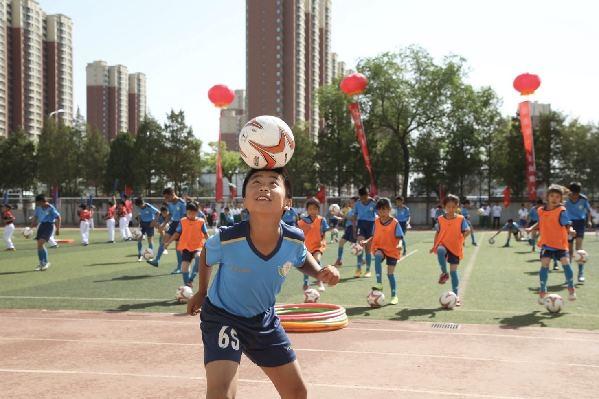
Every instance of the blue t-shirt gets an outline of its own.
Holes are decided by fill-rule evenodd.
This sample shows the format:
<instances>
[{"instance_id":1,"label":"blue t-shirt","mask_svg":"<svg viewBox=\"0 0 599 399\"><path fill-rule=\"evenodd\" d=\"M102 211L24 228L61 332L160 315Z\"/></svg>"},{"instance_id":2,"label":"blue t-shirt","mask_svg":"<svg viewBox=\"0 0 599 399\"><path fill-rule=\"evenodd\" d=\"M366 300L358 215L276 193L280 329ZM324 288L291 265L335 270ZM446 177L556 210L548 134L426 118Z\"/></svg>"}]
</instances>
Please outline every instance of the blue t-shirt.
<instances>
[{"instance_id":1,"label":"blue t-shirt","mask_svg":"<svg viewBox=\"0 0 599 399\"><path fill-rule=\"evenodd\" d=\"M515 222L510 223L506 223L502 228L501 230L504 231L518 232L519 231L519 227L517 223Z\"/></svg>"},{"instance_id":2,"label":"blue t-shirt","mask_svg":"<svg viewBox=\"0 0 599 399\"><path fill-rule=\"evenodd\" d=\"M399 222L396 226L395 233L395 237L398 238L403 238L404 234L404 233ZM380 222L385 226L392 222L393 218L391 218L385 223ZM374 231L376 231L376 227L377 225L375 222Z\"/></svg>"},{"instance_id":3,"label":"blue t-shirt","mask_svg":"<svg viewBox=\"0 0 599 399\"><path fill-rule=\"evenodd\" d=\"M38 223L54 223L60 214L57 210L51 203L46 207L40 206L35 208L35 217Z\"/></svg>"},{"instance_id":4,"label":"blue t-shirt","mask_svg":"<svg viewBox=\"0 0 599 399\"><path fill-rule=\"evenodd\" d=\"M408 207L404 206L405 207L396 207L396 213L395 218L400 222L407 222L410 218L410 211Z\"/></svg>"},{"instance_id":5,"label":"blue t-shirt","mask_svg":"<svg viewBox=\"0 0 599 399\"><path fill-rule=\"evenodd\" d=\"M435 217L438 218L441 216L443 216L445 213L446 212L442 209L437 208L435 211Z\"/></svg>"},{"instance_id":6,"label":"blue t-shirt","mask_svg":"<svg viewBox=\"0 0 599 399\"><path fill-rule=\"evenodd\" d=\"M152 205L146 202L145 207L138 207L139 216L141 221L146 223L149 222L153 221L156 215L160 213L158 209Z\"/></svg>"},{"instance_id":7,"label":"blue t-shirt","mask_svg":"<svg viewBox=\"0 0 599 399\"><path fill-rule=\"evenodd\" d=\"M565 206L567 210L569 216L571 220L584 220L587 218L587 214L591 211L591 208L588 200L585 196L581 195L578 200L574 203L570 198L565 202Z\"/></svg>"},{"instance_id":8,"label":"blue t-shirt","mask_svg":"<svg viewBox=\"0 0 599 399\"><path fill-rule=\"evenodd\" d=\"M176 229L177 234L178 233L182 233L182 225L183 224L179 223ZM208 234L207 227L206 228L206 223L204 223L201 230L203 233ZM199 217L195 218L198 219L199 219Z\"/></svg>"},{"instance_id":9,"label":"blue t-shirt","mask_svg":"<svg viewBox=\"0 0 599 399\"><path fill-rule=\"evenodd\" d=\"M467 221L466 218L463 218L461 226L461 229L462 233L470 229ZM438 232L440 229L440 224L437 224L435 227L435 228ZM445 215L440 216L443 217L445 217Z\"/></svg>"},{"instance_id":10,"label":"blue t-shirt","mask_svg":"<svg viewBox=\"0 0 599 399\"><path fill-rule=\"evenodd\" d=\"M460 209L461 213L465 218L469 218L470 215L469 212L468 208L464 207L461 207Z\"/></svg>"},{"instance_id":11,"label":"blue t-shirt","mask_svg":"<svg viewBox=\"0 0 599 399\"><path fill-rule=\"evenodd\" d=\"M345 218L345 227L353 226L353 221L354 209L352 208L346 213Z\"/></svg>"},{"instance_id":12,"label":"blue t-shirt","mask_svg":"<svg viewBox=\"0 0 599 399\"><path fill-rule=\"evenodd\" d=\"M538 222L539 218L538 212L538 208L535 206L531 208L529 212L529 217L530 221L534 222Z\"/></svg>"},{"instance_id":13,"label":"blue t-shirt","mask_svg":"<svg viewBox=\"0 0 599 399\"><path fill-rule=\"evenodd\" d=\"M179 198L178 200L173 203L174 202L169 202L167 203L167 207L171 216L170 220L175 221L180 221L186 214L186 203L183 199Z\"/></svg>"},{"instance_id":14,"label":"blue t-shirt","mask_svg":"<svg viewBox=\"0 0 599 399\"><path fill-rule=\"evenodd\" d=\"M328 231L330 227L325 218L323 218L321 224L321 235L323 235ZM301 218L305 223L309 224L313 223L313 221L310 216L306 216Z\"/></svg>"},{"instance_id":15,"label":"blue t-shirt","mask_svg":"<svg viewBox=\"0 0 599 399\"><path fill-rule=\"evenodd\" d=\"M291 207L290 209L285 211L282 217L282 219L286 224L291 225L296 225L297 221L298 215L297 211L293 208Z\"/></svg>"},{"instance_id":16,"label":"blue t-shirt","mask_svg":"<svg viewBox=\"0 0 599 399\"><path fill-rule=\"evenodd\" d=\"M217 233L208 239L205 246L206 254L206 261L208 265L220 265L209 289L208 296L211 303L235 315L243 317L251 317L264 312L274 306L276 298L289 271L295 267L302 267L305 262L307 252L304 242L304 236L302 230L295 227L280 223L281 235L277 246L271 254L265 255L259 253L252 243L249 234L249 222L242 222L230 227L221 227Z\"/></svg>"},{"instance_id":17,"label":"blue t-shirt","mask_svg":"<svg viewBox=\"0 0 599 399\"><path fill-rule=\"evenodd\" d=\"M357 217L357 220L366 221L370 221L374 222L377 214L376 209L376 205L375 201L370 197L368 201L365 205L360 201L356 202L354 209L354 213Z\"/></svg>"}]
</instances>

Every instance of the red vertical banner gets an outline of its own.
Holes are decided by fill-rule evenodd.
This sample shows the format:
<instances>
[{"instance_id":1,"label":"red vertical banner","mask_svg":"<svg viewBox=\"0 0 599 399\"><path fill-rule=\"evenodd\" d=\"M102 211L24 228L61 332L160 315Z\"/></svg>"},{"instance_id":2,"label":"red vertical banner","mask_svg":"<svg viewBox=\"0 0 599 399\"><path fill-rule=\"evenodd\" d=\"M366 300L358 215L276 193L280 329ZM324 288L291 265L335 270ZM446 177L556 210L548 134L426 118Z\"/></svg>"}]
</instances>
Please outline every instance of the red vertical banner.
<instances>
[{"instance_id":1,"label":"red vertical banner","mask_svg":"<svg viewBox=\"0 0 599 399\"><path fill-rule=\"evenodd\" d=\"M364 128L362 123L360 110L358 102L353 102L348 105L354 125L358 142L360 145L366 168L369 174L370 178L370 193L372 196L376 196L378 191L374 177L371 161L369 154Z\"/></svg>"},{"instance_id":2,"label":"red vertical banner","mask_svg":"<svg viewBox=\"0 0 599 399\"><path fill-rule=\"evenodd\" d=\"M511 203L511 190L509 186L505 186L507 187L503 190L503 202L504 208L508 208Z\"/></svg>"},{"instance_id":3,"label":"red vertical banner","mask_svg":"<svg viewBox=\"0 0 599 399\"><path fill-rule=\"evenodd\" d=\"M536 200L536 170L534 148L534 143L530 106L530 101L524 101L520 103L518 108L521 128L523 138L526 161L526 175L528 198L532 201Z\"/></svg>"},{"instance_id":4,"label":"red vertical banner","mask_svg":"<svg viewBox=\"0 0 599 399\"><path fill-rule=\"evenodd\" d=\"M220 202L223 198L223 173L222 169L221 150L221 133L219 128L219 135L217 152L216 157L216 177L215 200Z\"/></svg>"}]
</instances>

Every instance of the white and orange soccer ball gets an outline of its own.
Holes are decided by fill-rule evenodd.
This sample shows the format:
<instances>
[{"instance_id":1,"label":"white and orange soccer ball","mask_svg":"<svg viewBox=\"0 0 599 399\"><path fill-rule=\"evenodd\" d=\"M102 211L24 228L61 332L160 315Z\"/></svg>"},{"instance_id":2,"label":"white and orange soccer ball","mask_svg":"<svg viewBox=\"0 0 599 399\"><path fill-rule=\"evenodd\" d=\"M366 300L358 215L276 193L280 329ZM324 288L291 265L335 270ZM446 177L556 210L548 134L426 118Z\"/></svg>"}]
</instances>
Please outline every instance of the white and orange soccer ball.
<instances>
[{"instance_id":1,"label":"white and orange soccer ball","mask_svg":"<svg viewBox=\"0 0 599 399\"><path fill-rule=\"evenodd\" d=\"M331 204L329 207L329 212L333 215L338 215L341 211L341 209L339 205L337 204Z\"/></svg>"},{"instance_id":2,"label":"white and orange soccer ball","mask_svg":"<svg viewBox=\"0 0 599 399\"><path fill-rule=\"evenodd\" d=\"M357 256L361 255L362 254L364 249L361 245L357 243L353 243L351 246L351 251L352 255Z\"/></svg>"},{"instance_id":3,"label":"white and orange soccer ball","mask_svg":"<svg viewBox=\"0 0 599 399\"><path fill-rule=\"evenodd\" d=\"M152 249L148 248L146 248L143 253L142 255L144 259L148 261L154 258L154 253Z\"/></svg>"},{"instance_id":4,"label":"white and orange soccer ball","mask_svg":"<svg viewBox=\"0 0 599 399\"><path fill-rule=\"evenodd\" d=\"M23 233L24 238L29 239L33 234L33 230L29 227L25 227L23 230L22 235Z\"/></svg>"},{"instance_id":5,"label":"white and orange soccer ball","mask_svg":"<svg viewBox=\"0 0 599 399\"><path fill-rule=\"evenodd\" d=\"M284 121L277 117L273 116L259 116L250 120L241 130L239 136L239 145L241 157L249 167L256 169L271 169L283 167L287 164L293 155L295 147L294 135L289 127Z\"/></svg>"},{"instance_id":6,"label":"white and orange soccer ball","mask_svg":"<svg viewBox=\"0 0 599 399\"><path fill-rule=\"evenodd\" d=\"M313 288L310 288L304 291L304 303L317 303L320 297L320 293L317 290Z\"/></svg>"},{"instance_id":7,"label":"white and orange soccer ball","mask_svg":"<svg viewBox=\"0 0 599 399\"><path fill-rule=\"evenodd\" d=\"M574 260L579 264L583 264L587 262L589 256L587 252L584 250L577 250L574 254Z\"/></svg>"},{"instance_id":8,"label":"white and orange soccer ball","mask_svg":"<svg viewBox=\"0 0 599 399\"><path fill-rule=\"evenodd\" d=\"M558 313L562 310L564 303L564 302L561 296L557 294L549 294L543 299L543 303L546 309L551 313Z\"/></svg>"},{"instance_id":9,"label":"white and orange soccer ball","mask_svg":"<svg viewBox=\"0 0 599 399\"><path fill-rule=\"evenodd\" d=\"M177 288L176 296L176 300L181 303L186 303L193 295L193 289L188 286L181 286Z\"/></svg>"},{"instance_id":10,"label":"white and orange soccer ball","mask_svg":"<svg viewBox=\"0 0 599 399\"><path fill-rule=\"evenodd\" d=\"M369 305L373 308L377 308L385 305L385 297L382 291L376 290L372 290L369 294L367 298L367 301Z\"/></svg>"},{"instance_id":11,"label":"white and orange soccer ball","mask_svg":"<svg viewBox=\"0 0 599 399\"><path fill-rule=\"evenodd\" d=\"M442 294L439 299L439 302L442 307L446 309L452 309L456 306L457 302L457 296L453 291L449 291Z\"/></svg>"}]
</instances>

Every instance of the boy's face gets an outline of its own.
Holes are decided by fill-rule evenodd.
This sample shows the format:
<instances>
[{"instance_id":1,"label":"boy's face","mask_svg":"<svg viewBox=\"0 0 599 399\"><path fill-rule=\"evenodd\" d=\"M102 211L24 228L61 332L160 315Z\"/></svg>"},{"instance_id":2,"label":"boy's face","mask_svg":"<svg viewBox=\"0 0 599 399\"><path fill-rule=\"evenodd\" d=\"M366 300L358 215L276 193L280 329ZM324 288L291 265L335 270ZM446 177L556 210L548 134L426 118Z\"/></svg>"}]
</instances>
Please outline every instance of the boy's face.
<instances>
[{"instance_id":1,"label":"boy's face","mask_svg":"<svg viewBox=\"0 0 599 399\"><path fill-rule=\"evenodd\" d=\"M285 195L285 184L283 176L273 171L264 170L253 174L248 181L246 187L246 194L244 200L244 207L252 214L273 214L280 215L283 211L285 206L288 202Z\"/></svg>"},{"instance_id":2,"label":"boy's face","mask_svg":"<svg viewBox=\"0 0 599 399\"><path fill-rule=\"evenodd\" d=\"M581 193L571 191L569 196L574 200L577 200L579 198L580 194Z\"/></svg>"},{"instance_id":3,"label":"boy's face","mask_svg":"<svg viewBox=\"0 0 599 399\"><path fill-rule=\"evenodd\" d=\"M319 207L315 205L309 205L307 209L309 216L314 217L318 216L320 211Z\"/></svg>"},{"instance_id":4,"label":"boy's face","mask_svg":"<svg viewBox=\"0 0 599 399\"><path fill-rule=\"evenodd\" d=\"M398 207L402 207L403 205L403 200L397 199L396 200L396 204Z\"/></svg>"},{"instance_id":5,"label":"boy's face","mask_svg":"<svg viewBox=\"0 0 599 399\"><path fill-rule=\"evenodd\" d=\"M162 212L161 210L161 214L164 218L165 217L168 215L168 211L167 210L163 210Z\"/></svg>"},{"instance_id":6,"label":"boy's face","mask_svg":"<svg viewBox=\"0 0 599 399\"><path fill-rule=\"evenodd\" d=\"M450 214L454 214L457 211L459 204L453 201L448 201L445 205L445 209L446 213Z\"/></svg>"},{"instance_id":7,"label":"boy's face","mask_svg":"<svg viewBox=\"0 0 599 399\"><path fill-rule=\"evenodd\" d=\"M384 207L377 209L379 216L386 219L389 218L391 209L389 207L385 206Z\"/></svg>"},{"instance_id":8,"label":"boy's face","mask_svg":"<svg viewBox=\"0 0 599 399\"><path fill-rule=\"evenodd\" d=\"M369 197L369 194L367 193L363 195L360 195L360 200L363 202L367 202Z\"/></svg>"},{"instance_id":9,"label":"boy's face","mask_svg":"<svg viewBox=\"0 0 599 399\"><path fill-rule=\"evenodd\" d=\"M187 210L186 213L187 218L191 220L195 220L196 216L197 218L198 211L194 210Z\"/></svg>"},{"instance_id":10,"label":"boy's face","mask_svg":"<svg viewBox=\"0 0 599 399\"><path fill-rule=\"evenodd\" d=\"M174 196L173 194L164 194L164 196L163 197L165 202L171 202L173 200Z\"/></svg>"},{"instance_id":11,"label":"boy's face","mask_svg":"<svg viewBox=\"0 0 599 399\"><path fill-rule=\"evenodd\" d=\"M559 206L561 204L562 200L562 196L560 193L554 192L550 192L547 197L549 205L553 207Z\"/></svg>"}]
</instances>

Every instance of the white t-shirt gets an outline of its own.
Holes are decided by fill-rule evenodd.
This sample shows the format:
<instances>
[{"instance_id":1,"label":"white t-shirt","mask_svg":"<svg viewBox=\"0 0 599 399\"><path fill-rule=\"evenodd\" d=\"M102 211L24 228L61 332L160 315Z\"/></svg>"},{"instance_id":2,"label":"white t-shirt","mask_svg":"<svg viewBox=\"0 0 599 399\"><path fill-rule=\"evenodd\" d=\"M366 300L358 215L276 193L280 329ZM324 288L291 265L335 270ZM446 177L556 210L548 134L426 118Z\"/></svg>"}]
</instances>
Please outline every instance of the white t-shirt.
<instances>
[{"instance_id":1,"label":"white t-shirt","mask_svg":"<svg viewBox=\"0 0 599 399\"><path fill-rule=\"evenodd\" d=\"M528 217L528 209L524 208L522 208L518 211L519 219L522 220L526 220Z\"/></svg>"},{"instance_id":2,"label":"white t-shirt","mask_svg":"<svg viewBox=\"0 0 599 399\"><path fill-rule=\"evenodd\" d=\"M490 216L490 214L491 210L489 206L485 206L484 208L483 206L483 216Z\"/></svg>"},{"instance_id":3,"label":"white t-shirt","mask_svg":"<svg viewBox=\"0 0 599 399\"><path fill-rule=\"evenodd\" d=\"M430 216L431 218L435 218L436 214L436 208L434 207L432 208L431 208L430 212Z\"/></svg>"},{"instance_id":4,"label":"white t-shirt","mask_svg":"<svg viewBox=\"0 0 599 399\"><path fill-rule=\"evenodd\" d=\"M502 207L498 205L494 206L493 205L492 212L493 217L501 217L502 209Z\"/></svg>"}]
</instances>

